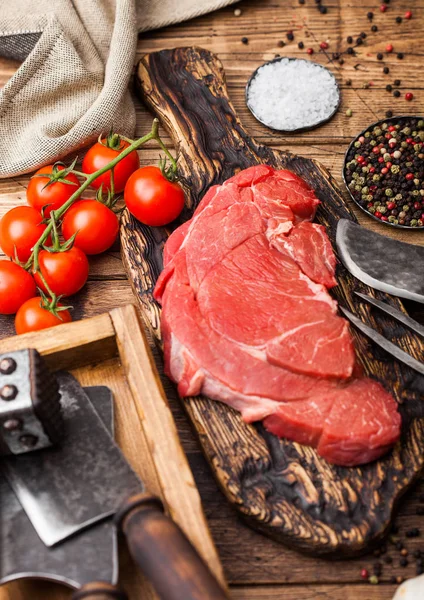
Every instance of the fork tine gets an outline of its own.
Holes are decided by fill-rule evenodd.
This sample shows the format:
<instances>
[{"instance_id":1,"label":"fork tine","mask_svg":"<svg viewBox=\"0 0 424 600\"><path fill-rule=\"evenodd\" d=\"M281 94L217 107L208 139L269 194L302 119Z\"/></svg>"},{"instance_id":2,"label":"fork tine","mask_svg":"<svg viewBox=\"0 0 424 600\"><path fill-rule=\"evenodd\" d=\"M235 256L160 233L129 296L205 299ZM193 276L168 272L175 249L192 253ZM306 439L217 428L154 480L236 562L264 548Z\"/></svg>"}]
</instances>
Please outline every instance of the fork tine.
<instances>
[{"instance_id":1,"label":"fork tine","mask_svg":"<svg viewBox=\"0 0 424 600\"><path fill-rule=\"evenodd\" d=\"M379 346L390 354L395 358L424 376L424 364L415 359L396 345L389 341L385 337L363 322L363 321L343 307L339 306L339 308L346 318L362 332Z\"/></svg>"},{"instance_id":2,"label":"fork tine","mask_svg":"<svg viewBox=\"0 0 424 600\"><path fill-rule=\"evenodd\" d=\"M368 295L359 292L355 292L355 294L366 302L378 308L391 316L396 320L402 323L417 333L424 338L424 326L419 323L407 315L403 313L399 310L393 307L388 304Z\"/></svg>"}]
</instances>

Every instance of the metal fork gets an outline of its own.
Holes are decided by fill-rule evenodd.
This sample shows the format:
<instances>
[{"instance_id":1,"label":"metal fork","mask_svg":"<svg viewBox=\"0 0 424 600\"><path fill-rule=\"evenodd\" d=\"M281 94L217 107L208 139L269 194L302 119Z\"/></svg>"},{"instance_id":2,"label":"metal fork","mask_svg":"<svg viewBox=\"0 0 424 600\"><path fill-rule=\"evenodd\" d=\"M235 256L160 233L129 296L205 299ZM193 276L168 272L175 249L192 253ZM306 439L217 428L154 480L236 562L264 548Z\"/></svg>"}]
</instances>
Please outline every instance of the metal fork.
<instances>
[{"instance_id":1,"label":"metal fork","mask_svg":"<svg viewBox=\"0 0 424 600\"><path fill-rule=\"evenodd\" d=\"M363 333L383 349L389 353L395 358L424 376L424 364L411 356L396 345L388 340L382 335L366 324L360 319L352 313L343 307L339 307L341 311L348 320ZM413 319L386 303L365 294L355 292L356 295L366 302L378 308L391 316L397 321L402 323L424 338L424 327Z\"/></svg>"}]
</instances>

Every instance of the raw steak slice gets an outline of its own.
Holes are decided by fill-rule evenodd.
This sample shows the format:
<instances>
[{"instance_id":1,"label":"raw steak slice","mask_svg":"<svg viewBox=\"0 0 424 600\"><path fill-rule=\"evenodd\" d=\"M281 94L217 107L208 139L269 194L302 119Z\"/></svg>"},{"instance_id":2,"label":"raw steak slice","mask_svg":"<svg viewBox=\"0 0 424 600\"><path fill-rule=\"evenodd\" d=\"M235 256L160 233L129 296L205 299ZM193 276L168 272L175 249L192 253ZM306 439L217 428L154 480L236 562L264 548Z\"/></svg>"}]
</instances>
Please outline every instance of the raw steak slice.
<instances>
[{"instance_id":1,"label":"raw steak slice","mask_svg":"<svg viewBox=\"0 0 424 600\"><path fill-rule=\"evenodd\" d=\"M173 233L165 247L164 268L155 289L155 297L162 305L162 332L164 344L166 373L177 383L180 396L203 394L226 403L241 412L243 419L248 422L265 419L265 425L278 435L317 447L318 452L336 464L359 464L383 453L399 434L399 417L394 399L375 382L360 377L347 322L337 315L337 305L326 290L334 284L335 258L324 229L311 223L319 202L312 191L299 177L287 171L277 171L265 166L257 166L243 171L222 185L211 188L199 205L191 220ZM351 419L354 424L353 436L343 430Z\"/></svg>"}]
</instances>

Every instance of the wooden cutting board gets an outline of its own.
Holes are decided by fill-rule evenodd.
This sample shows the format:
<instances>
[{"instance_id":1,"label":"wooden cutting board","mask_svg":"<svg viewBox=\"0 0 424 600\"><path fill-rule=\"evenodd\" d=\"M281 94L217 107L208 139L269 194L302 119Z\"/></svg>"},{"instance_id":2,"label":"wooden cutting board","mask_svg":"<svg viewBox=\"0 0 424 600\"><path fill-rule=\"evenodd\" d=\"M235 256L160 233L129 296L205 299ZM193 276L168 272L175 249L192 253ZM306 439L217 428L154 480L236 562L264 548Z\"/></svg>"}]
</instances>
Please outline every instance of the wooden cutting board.
<instances>
[{"instance_id":1,"label":"wooden cutting board","mask_svg":"<svg viewBox=\"0 0 424 600\"><path fill-rule=\"evenodd\" d=\"M275 437L260 426L245 425L238 413L225 405L205 397L185 398L183 403L219 485L230 502L252 527L297 549L319 555L350 556L363 552L387 533L396 503L422 470L424 459L424 418L424 412L413 384L417 379L413 372L396 364L385 354L369 344L366 338L353 329L358 356L367 374L381 381L394 395L401 405L404 425L402 439L385 458L360 468L334 467L319 457L313 449ZM201 48L179 48L146 55L138 65L136 80L139 94L171 134L178 156L179 174L187 192L187 204L181 220L188 219L210 185L221 183L238 171L259 163L292 170L308 183L322 202L316 220L326 226L334 248L337 222L341 218L356 219L328 171L317 162L264 146L256 142L242 126L229 99L222 65L216 56ZM124 262L145 321L158 342L160 342L160 309L151 296L155 282L162 268L162 249L169 233L166 229L144 227L124 212L121 233ZM337 300L412 355L422 359L423 345L419 338L398 324L358 302L353 295L354 289L370 293L403 310L399 300L371 290L356 280L339 264L337 270L338 285L333 292Z\"/></svg>"}]
</instances>

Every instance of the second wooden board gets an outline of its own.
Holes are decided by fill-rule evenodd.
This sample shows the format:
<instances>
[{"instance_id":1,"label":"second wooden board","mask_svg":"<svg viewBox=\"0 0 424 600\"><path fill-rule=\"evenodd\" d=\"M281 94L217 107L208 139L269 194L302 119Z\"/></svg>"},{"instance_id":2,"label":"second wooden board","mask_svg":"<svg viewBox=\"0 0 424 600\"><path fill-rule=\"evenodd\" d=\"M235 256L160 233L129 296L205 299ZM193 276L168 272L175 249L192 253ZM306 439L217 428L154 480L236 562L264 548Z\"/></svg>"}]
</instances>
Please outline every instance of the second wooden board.
<instances>
[{"instance_id":1,"label":"second wooden board","mask_svg":"<svg viewBox=\"0 0 424 600\"><path fill-rule=\"evenodd\" d=\"M388 530L396 503L422 470L424 461L424 420L418 392L413 389L414 374L371 347L362 335L353 330L359 359L368 374L384 383L401 404L404 428L401 440L389 454L380 460L360 468L344 468L331 465L319 457L313 449L275 437L260 427L245 424L238 413L221 403L202 397L184 399L183 403L218 482L230 502L251 526L302 551L339 557L358 554L383 537ZM303 178L315 191L322 203L316 219L326 227L334 248L337 222L341 218L355 219L328 172L316 162L258 144L243 128L228 97L223 68L218 58L206 50L195 48L180 48L146 55L138 65L137 83L141 96L170 132L178 153L179 174L187 192L187 206L181 219L188 219L210 185L221 183L240 170L259 163L292 170ZM156 339L160 343L160 310L151 293L162 267L162 249L169 233L166 229L145 227L124 213L121 232L124 262L144 318ZM373 294L404 310L399 300L374 292L354 279L342 266L338 265L337 273L338 285L333 292L339 303L360 315L369 324L417 358L423 353L422 343L417 337L385 317L373 313L353 296L355 290Z\"/></svg>"}]
</instances>

